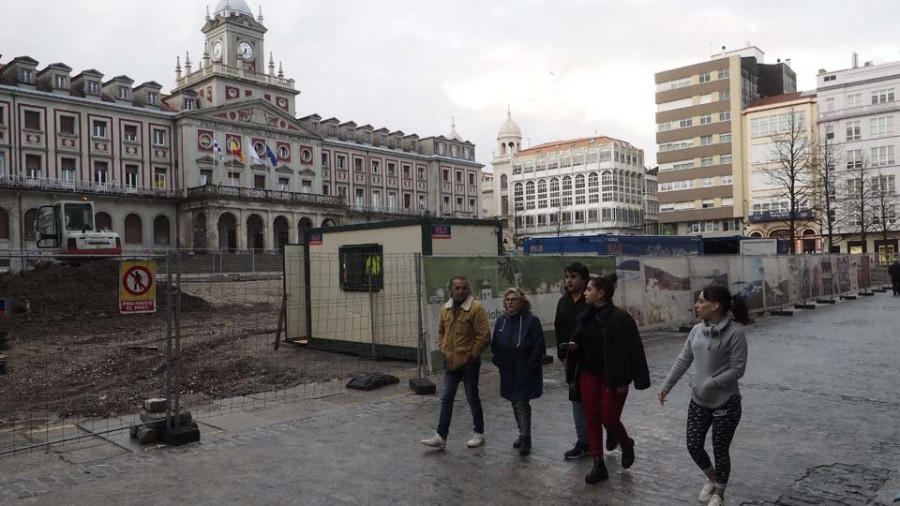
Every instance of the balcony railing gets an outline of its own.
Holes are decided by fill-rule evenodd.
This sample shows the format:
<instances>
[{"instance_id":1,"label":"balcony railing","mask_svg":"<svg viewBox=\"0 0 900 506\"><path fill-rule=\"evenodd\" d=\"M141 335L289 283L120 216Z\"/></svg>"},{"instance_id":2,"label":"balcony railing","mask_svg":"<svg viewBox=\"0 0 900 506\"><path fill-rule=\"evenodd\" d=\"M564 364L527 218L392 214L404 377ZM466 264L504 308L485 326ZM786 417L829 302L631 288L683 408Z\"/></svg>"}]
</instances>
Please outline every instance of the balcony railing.
<instances>
[{"instance_id":1,"label":"balcony railing","mask_svg":"<svg viewBox=\"0 0 900 506\"><path fill-rule=\"evenodd\" d=\"M760 223L780 221L790 221L790 211L766 211L764 212L751 214L749 217L749 223ZM795 220L810 220L814 219L814 212L811 210L802 210L795 213Z\"/></svg>"},{"instance_id":2,"label":"balcony railing","mask_svg":"<svg viewBox=\"0 0 900 506\"><path fill-rule=\"evenodd\" d=\"M110 195L119 195L139 197L168 198L173 199L178 197L177 193L174 189L123 185L117 182L98 183L87 181L73 181L57 179L31 178L20 176L0 176L0 188L26 189L34 191L39 191L86 194Z\"/></svg>"},{"instance_id":3,"label":"balcony railing","mask_svg":"<svg viewBox=\"0 0 900 506\"><path fill-rule=\"evenodd\" d=\"M293 204L311 205L324 207L339 208L346 207L341 196L336 196L262 189L215 185L207 185L188 189L188 199L213 198L261 201L275 201Z\"/></svg>"},{"instance_id":4,"label":"balcony railing","mask_svg":"<svg viewBox=\"0 0 900 506\"><path fill-rule=\"evenodd\" d=\"M265 84L275 85L284 88L291 89L295 88L295 80L266 74L247 71L239 67L234 67L221 63L213 63L203 68L195 71L181 78L176 80L176 87L182 87L216 74L222 74L249 80Z\"/></svg>"},{"instance_id":5,"label":"balcony railing","mask_svg":"<svg viewBox=\"0 0 900 506\"><path fill-rule=\"evenodd\" d=\"M383 215L416 217L425 216L431 216L435 213L425 210L419 210L402 208L395 206L378 206L358 204L347 205L347 211L354 213Z\"/></svg>"}]
</instances>

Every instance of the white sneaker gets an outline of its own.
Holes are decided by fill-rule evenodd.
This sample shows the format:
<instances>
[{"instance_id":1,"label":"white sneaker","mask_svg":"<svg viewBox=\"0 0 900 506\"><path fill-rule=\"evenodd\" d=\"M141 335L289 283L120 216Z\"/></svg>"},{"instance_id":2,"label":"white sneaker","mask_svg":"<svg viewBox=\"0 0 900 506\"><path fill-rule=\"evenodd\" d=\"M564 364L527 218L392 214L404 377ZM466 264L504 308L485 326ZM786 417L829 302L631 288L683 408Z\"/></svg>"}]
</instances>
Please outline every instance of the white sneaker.
<instances>
[{"instance_id":1,"label":"white sneaker","mask_svg":"<svg viewBox=\"0 0 900 506\"><path fill-rule=\"evenodd\" d=\"M724 499L720 496L716 494L712 494L712 496L707 506L723 506L724 504Z\"/></svg>"},{"instance_id":2,"label":"white sneaker","mask_svg":"<svg viewBox=\"0 0 900 506\"><path fill-rule=\"evenodd\" d=\"M707 479L703 487L698 496L698 501L703 502L708 502L711 500L715 486L715 483L711 480Z\"/></svg>"},{"instance_id":3,"label":"white sneaker","mask_svg":"<svg viewBox=\"0 0 900 506\"><path fill-rule=\"evenodd\" d=\"M421 440L421 443L426 446L439 449L444 449L446 446L446 440L439 435L440 434L435 434L433 437Z\"/></svg>"},{"instance_id":4,"label":"white sneaker","mask_svg":"<svg viewBox=\"0 0 900 506\"><path fill-rule=\"evenodd\" d=\"M483 434L479 433L473 433L472 437L467 443L467 447L472 448L481 446L485 443L485 439Z\"/></svg>"}]
</instances>

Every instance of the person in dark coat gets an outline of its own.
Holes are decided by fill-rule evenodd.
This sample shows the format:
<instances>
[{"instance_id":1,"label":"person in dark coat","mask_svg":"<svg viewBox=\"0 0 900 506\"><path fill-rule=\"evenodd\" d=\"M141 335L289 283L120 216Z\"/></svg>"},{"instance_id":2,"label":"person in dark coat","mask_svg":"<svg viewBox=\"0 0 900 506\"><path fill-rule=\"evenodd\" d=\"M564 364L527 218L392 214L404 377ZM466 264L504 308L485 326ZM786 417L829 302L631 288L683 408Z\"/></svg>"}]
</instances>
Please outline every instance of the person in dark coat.
<instances>
[{"instance_id":1,"label":"person in dark coat","mask_svg":"<svg viewBox=\"0 0 900 506\"><path fill-rule=\"evenodd\" d=\"M888 268L888 272L891 278L892 284L893 295L900 295L900 260L895 260Z\"/></svg>"},{"instance_id":2,"label":"person in dark coat","mask_svg":"<svg viewBox=\"0 0 900 506\"><path fill-rule=\"evenodd\" d=\"M613 304L612 300L615 290L617 278L615 273L605 276L593 277L588 283L584 295L588 308L581 316L569 347L569 360L576 363L577 370L576 381L586 415L590 454L593 460L592 469L585 478L586 483L593 484L608 478L608 472L603 460L603 428L612 433L622 448L621 465L627 469L635 462L634 440L630 438L621 420L621 415L627 396L629 385L633 382L636 389L642 390L650 387L649 370L637 325L629 313Z\"/></svg>"},{"instance_id":3,"label":"person in dark coat","mask_svg":"<svg viewBox=\"0 0 900 506\"><path fill-rule=\"evenodd\" d=\"M530 400L540 397L543 391L542 359L546 352L541 322L531 311L530 302L523 291L517 288L511 288L506 291L504 298L505 314L496 320L491 345L494 364L498 367L500 374L500 395L511 402L519 433L513 447L518 448L520 455L529 455L532 446L531 431L531 411Z\"/></svg>"},{"instance_id":4,"label":"person in dark coat","mask_svg":"<svg viewBox=\"0 0 900 506\"><path fill-rule=\"evenodd\" d=\"M557 355L566 370L568 378L574 369L574 364L566 360L566 350L577 324L578 317L587 308L583 296L587 282L590 278L589 269L583 264L579 262L573 262L564 268L564 291L558 302L554 320L554 327L557 344ZM583 407L577 391L573 389L569 393L569 398L572 403L572 408L576 437L575 445L563 454L566 459L577 459L588 455L588 440L585 417ZM609 439L607 449L611 451L615 446L615 442Z\"/></svg>"}]
</instances>

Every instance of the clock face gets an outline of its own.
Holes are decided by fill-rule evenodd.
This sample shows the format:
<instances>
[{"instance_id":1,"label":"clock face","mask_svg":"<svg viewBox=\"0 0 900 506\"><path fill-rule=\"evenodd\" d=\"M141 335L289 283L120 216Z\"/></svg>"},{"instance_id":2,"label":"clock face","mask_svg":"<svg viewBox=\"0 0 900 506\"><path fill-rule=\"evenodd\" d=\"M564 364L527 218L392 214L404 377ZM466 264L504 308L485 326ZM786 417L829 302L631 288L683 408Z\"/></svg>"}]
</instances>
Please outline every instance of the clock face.
<instances>
[{"instance_id":1,"label":"clock face","mask_svg":"<svg viewBox=\"0 0 900 506\"><path fill-rule=\"evenodd\" d=\"M240 42L238 49L238 53L241 58L245 60L251 60L253 56L253 48L249 43L245 42Z\"/></svg>"},{"instance_id":2,"label":"clock face","mask_svg":"<svg viewBox=\"0 0 900 506\"><path fill-rule=\"evenodd\" d=\"M216 42L213 46L212 55L214 60L216 61L220 61L222 57L222 43L220 42Z\"/></svg>"}]
</instances>

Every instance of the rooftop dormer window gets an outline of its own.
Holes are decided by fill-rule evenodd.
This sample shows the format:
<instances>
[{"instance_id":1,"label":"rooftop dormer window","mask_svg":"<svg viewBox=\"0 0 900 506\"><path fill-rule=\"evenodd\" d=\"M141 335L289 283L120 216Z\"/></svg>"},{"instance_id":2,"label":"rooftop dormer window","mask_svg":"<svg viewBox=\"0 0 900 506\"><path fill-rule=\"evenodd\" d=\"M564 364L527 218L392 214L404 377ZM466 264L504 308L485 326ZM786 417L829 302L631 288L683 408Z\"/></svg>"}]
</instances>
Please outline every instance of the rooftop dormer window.
<instances>
[{"instance_id":1,"label":"rooftop dormer window","mask_svg":"<svg viewBox=\"0 0 900 506\"><path fill-rule=\"evenodd\" d=\"M129 91L128 87L124 86L119 86L118 91L118 98L122 100L127 100L129 96Z\"/></svg>"},{"instance_id":2,"label":"rooftop dormer window","mask_svg":"<svg viewBox=\"0 0 900 506\"><path fill-rule=\"evenodd\" d=\"M148 92L147 95L147 103L151 105L157 105L159 100L159 98L158 93L152 92Z\"/></svg>"},{"instance_id":3,"label":"rooftop dormer window","mask_svg":"<svg viewBox=\"0 0 900 506\"><path fill-rule=\"evenodd\" d=\"M26 83L30 84L34 82L34 73L32 70L24 69L20 69L18 72L18 78L19 82Z\"/></svg>"},{"instance_id":4,"label":"rooftop dormer window","mask_svg":"<svg viewBox=\"0 0 900 506\"><path fill-rule=\"evenodd\" d=\"M183 110L188 111L190 111L194 109L194 100L189 98L186 98L183 103Z\"/></svg>"},{"instance_id":5,"label":"rooftop dormer window","mask_svg":"<svg viewBox=\"0 0 900 506\"><path fill-rule=\"evenodd\" d=\"M62 75L55 75L53 83L55 89L68 89L69 85L69 77Z\"/></svg>"},{"instance_id":6,"label":"rooftop dormer window","mask_svg":"<svg viewBox=\"0 0 900 506\"><path fill-rule=\"evenodd\" d=\"M87 94L96 95L100 95L100 82L90 80L86 82L86 87L85 91Z\"/></svg>"}]
</instances>

